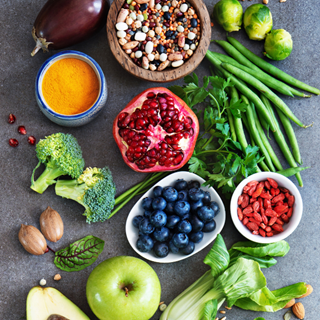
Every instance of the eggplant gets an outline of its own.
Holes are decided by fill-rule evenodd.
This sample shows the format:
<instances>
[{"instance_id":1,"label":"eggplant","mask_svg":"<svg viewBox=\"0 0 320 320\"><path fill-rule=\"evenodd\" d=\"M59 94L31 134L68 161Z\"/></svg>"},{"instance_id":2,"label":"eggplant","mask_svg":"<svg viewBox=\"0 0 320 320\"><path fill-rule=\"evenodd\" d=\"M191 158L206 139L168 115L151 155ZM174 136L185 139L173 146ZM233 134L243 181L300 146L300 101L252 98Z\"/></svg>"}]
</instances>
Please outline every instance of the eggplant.
<instances>
[{"instance_id":1,"label":"eggplant","mask_svg":"<svg viewBox=\"0 0 320 320\"><path fill-rule=\"evenodd\" d=\"M49 51L49 49L62 49L78 43L86 39L99 30L105 25L109 6L108 0L48 0L39 13L34 23L32 31L32 35L37 44L31 54L32 57L42 48L44 52Z\"/></svg>"}]
</instances>

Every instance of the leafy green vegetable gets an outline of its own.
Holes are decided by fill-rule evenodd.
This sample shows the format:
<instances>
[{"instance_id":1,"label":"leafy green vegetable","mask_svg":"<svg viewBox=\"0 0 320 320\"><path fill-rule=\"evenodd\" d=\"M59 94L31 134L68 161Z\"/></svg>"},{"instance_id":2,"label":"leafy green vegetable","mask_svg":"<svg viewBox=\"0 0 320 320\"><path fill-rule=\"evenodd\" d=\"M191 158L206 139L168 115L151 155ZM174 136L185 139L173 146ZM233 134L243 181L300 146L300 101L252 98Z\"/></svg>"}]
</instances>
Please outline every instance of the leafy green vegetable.
<instances>
[{"instance_id":1,"label":"leafy green vegetable","mask_svg":"<svg viewBox=\"0 0 320 320\"><path fill-rule=\"evenodd\" d=\"M262 159L259 154L259 148L250 146L243 150L240 144L232 139L228 120L227 109L236 117L241 117L241 114L246 111L247 105L240 100L235 102L229 100L227 93L229 87L234 87L229 78L226 80L217 76L203 77L203 86L199 87L199 78L194 74L184 78L186 85L182 87L176 86L168 88L180 97L191 107L199 103L204 102L210 103L203 112L202 134L198 138L193 154L189 161L189 171L198 174L207 181L206 184L217 188L221 188L222 192L230 194L235 188L236 184L240 182L243 178L257 172L257 165Z\"/></svg>"},{"instance_id":2,"label":"leafy green vegetable","mask_svg":"<svg viewBox=\"0 0 320 320\"><path fill-rule=\"evenodd\" d=\"M96 261L99 255L103 250L104 246L104 241L94 236L90 235L69 245L68 247L55 252L55 256L54 263L57 267L64 271L70 272L77 271L84 269L89 266Z\"/></svg>"},{"instance_id":3,"label":"leafy green vegetable","mask_svg":"<svg viewBox=\"0 0 320 320\"><path fill-rule=\"evenodd\" d=\"M205 305L201 319L202 320L210 320L214 319L217 313L218 309L218 301L215 299L208 301Z\"/></svg>"}]
</instances>

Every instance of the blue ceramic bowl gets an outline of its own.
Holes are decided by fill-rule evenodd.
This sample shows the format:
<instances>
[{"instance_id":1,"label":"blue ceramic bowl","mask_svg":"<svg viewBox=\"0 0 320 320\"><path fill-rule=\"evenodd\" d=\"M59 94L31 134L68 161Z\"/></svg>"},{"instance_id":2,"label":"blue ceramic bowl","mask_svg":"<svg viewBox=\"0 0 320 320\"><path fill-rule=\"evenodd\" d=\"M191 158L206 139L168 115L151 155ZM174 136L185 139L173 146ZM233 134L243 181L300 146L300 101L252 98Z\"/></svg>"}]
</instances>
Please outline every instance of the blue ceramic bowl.
<instances>
[{"instance_id":1,"label":"blue ceramic bowl","mask_svg":"<svg viewBox=\"0 0 320 320\"><path fill-rule=\"evenodd\" d=\"M36 99L41 111L45 114L44 115L52 121L62 126L74 127L79 126L86 124L95 118L99 113L102 109L106 103L107 97L107 89L106 80L102 70L95 60L94 60L89 56L83 53L77 51L69 50L67 51L59 52L47 60L45 62L41 67L38 73L36 78L35 89ZM99 81L100 89L97 99L91 108L90 108L84 112L74 115L64 115L56 112L51 109L46 102L43 96L42 89L42 82L45 74L51 65L55 62L61 59L65 59L66 58L76 58L86 62L90 65L95 72L97 76Z\"/></svg>"}]
</instances>

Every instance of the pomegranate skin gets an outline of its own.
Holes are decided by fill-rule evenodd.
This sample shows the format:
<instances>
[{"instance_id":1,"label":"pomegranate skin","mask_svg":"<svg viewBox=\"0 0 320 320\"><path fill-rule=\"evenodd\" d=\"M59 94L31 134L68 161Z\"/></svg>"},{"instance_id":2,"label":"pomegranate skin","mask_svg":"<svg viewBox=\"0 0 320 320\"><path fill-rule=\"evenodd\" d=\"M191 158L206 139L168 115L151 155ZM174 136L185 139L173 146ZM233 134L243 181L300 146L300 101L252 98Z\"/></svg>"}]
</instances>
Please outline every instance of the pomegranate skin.
<instances>
[{"instance_id":1,"label":"pomegranate skin","mask_svg":"<svg viewBox=\"0 0 320 320\"><path fill-rule=\"evenodd\" d=\"M109 4L108 0L48 0L39 13L34 23L32 33L33 37L36 42L36 46L30 55L34 56L41 48L45 51L49 51L49 49L62 49L78 43L86 39L104 26L106 22L107 12L109 8Z\"/></svg>"},{"instance_id":2,"label":"pomegranate skin","mask_svg":"<svg viewBox=\"0 0 320 320\"><path fill-rule=\"evenodd\" d=\"M166 88L162 87L157 87L155 88L151 88L144 91L132 99L122 111L118 114L113 123L113 136L119 148L124 161L129 167L138 172L150 172L173 171L177 170L185 165L192 156L199 132L199 123L197 117L185 102ZM163 121L161 114L163 112L159 104L158 113L160 120L155 126L147 125L144 129L136 130L136 127L132 130L128 127L124 128L119 126L124 114L132 115L138 109L142 110L141 108L151 93L155 94L155 99L157 99L158 94L162 95L166 93L169 97L173 98L174 106L179 112L179 119L183 121L183 119L191 119L191 134L187 139L183 139L183 144L180 139L181 146L176 152L183 154L183 159L178 163L172 163L169 165L161 165L158 159L153 167L142 168L138 164L141 160L150 155L151 149L161 152L163 143L167 144L167 149L175 152L172 148L173 144L167 143L166 140L170 136L178 134L177 132L168 133L164 127ZM145 135L145 140L151 140L151 144L147 146L147 151L143 153L140 159L133 161L129 161L127 154L130 146L121 135L121 130L133 131L140 135ZM186 130L182 130L179 134L183 134ZM149 102L153 99L150 97ZM149 131L152 131L150 135Z\"/></svg>"}]
</instances>

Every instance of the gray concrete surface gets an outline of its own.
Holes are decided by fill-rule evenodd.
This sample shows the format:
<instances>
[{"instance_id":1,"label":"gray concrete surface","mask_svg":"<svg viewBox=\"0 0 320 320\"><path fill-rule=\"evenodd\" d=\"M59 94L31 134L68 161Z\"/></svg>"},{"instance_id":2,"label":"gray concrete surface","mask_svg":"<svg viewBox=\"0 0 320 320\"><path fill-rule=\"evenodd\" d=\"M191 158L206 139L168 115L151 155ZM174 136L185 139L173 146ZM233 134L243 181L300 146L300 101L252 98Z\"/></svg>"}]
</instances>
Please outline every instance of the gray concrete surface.
<instances>
[{"instance_id":1,"label":"gray concrete surface","mask_svg":"<svg viewBox=\"0 0 320 320\"><path fill-rule=\"evenodd\" d=\"M59 242L51 246L56 250L90 233L105 240L105 248L97 262L118 255L138 256L131 248L125 236L124 228L127 215L136 199L105 223L87 225L82 216L82 208L72 201L61 199L55 196L53 188L49 188L42 196L29 189L32 170L37 163L34 148L27 143L27 137L17 134L17 125L25 125L28 133L39 139L58 131L75 135L83 149L87 166L109 166L112 170L119 194L144 178L143 174L134 172L126 166L112 137L112 121L121 109L139 92L156 84L138 80L126 73L116 61L108 48L105 29L89 40L71 48L92 56L102 67L108 83L109 97L105 109L95 121L83 127L71 129L61 127L49 121L40 111L36 103L34 92L34 83L37 72L44 61L55 52L44 54L40 52L33 58L29 55L34 45L31 35L32 25L45 0L1 0L0 5L0 162L1 169L0 188L0 315L1 319L16 320L25 318L25 305L28 292L42 278L47 279L47 284L60 290L80 307L92 319L96 319L87 304L85 290L87 278L97 263L82 271L73 273L62 272L55 267L51 253L36 257L25 252L17 239L21 222L39 227L39 215L49 205L60 213L65 225L65 234ZM319 197L320 187L319 144L320 128L319 96L308 99L284 98L296 115L306 124L314 123L313 127L305 129L294 126L301 149L304 165L312 167L302 173L304 187L300 189L304 203L303 218L297 229L287 240L292 248L287 256L279 259L277 265L264 271L270 290L301 281L312 284L315 293L303 300L306 311L306 320L319 320L320 276ZM284 3L274 0L269 0L269 7L273 14L274 28L284 28L292 34L294 46L291 56L284 61L273 63L282 69L301 80L320 88L319 46L320 40L320 8L315 0L288 0ZM159 276L162 286L162 300L168 304L172 299L208 269L202 262L208 250L203 251L183 261L169 265L165 264L150 263ZM252 320L259 316L269 320L283 319L284 310L273 314L247 312L234 307L226 314L228 320ZM235 230L228 213L226 225L222 233L228 247L243 237ZM249 41L244 31L232 34L257 54L261 55L264 43ZM203 61L196 71L199 77L209 74L209 62ZM225 39L225 33L220 27L214 26L212 39ZM20 142L19 148L11 148L8 144L8 138L17 138ZM7 118L9 113L14 113L18 119L15 125L8 125ZM244 8L261 0L240 2ZM206 1L210 14L216 1ZM60 271L62 281L54 282L53 276ZM222 52L216 45L211 44L211 49ZM275 147L283 164L285 160ZM159 319L160 311L152 319ZM182 80L175 83L182 84Z\"/></svg>"}]
</instances>

